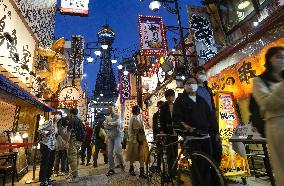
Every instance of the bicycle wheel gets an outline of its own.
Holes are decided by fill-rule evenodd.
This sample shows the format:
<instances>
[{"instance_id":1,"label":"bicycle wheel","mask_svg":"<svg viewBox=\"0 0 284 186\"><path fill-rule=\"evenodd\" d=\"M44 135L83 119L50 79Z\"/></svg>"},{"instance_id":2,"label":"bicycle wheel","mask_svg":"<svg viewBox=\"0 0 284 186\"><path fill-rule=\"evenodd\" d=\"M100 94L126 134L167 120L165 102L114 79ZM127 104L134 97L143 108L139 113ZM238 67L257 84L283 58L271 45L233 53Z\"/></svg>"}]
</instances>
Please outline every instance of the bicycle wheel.
<instances>
[{"instance_id":1,"label":"bicycle wheel","mask_svg":"<svg viewBox=\"0 0 284 186\"><path fill-rule=\"evenodd\" d=\"M209 178L208 178L211 183L216 183L214 184L220 186L224 186L226 185L222 174L220 170L213 159L208 155L206 153L200 152L194 152L184 158L189 161L189 168L188 168L184 170L180 170L179 177L186 177L186 176L190 177L190 179L186 179L186 181L191 181L191 182L193 186L193 182L201 183L206 179L203 174L199 174L200 168L200 163L201 161L203 165L206 165L209 169ZM183 185L189 185L188 183L186 184L180 184ZM195 166L194 167L194 162L196 162ZM195 174L193 172L194 170ZM183 183L183 181L180 182Z\"/></svg>"}]
</instances>

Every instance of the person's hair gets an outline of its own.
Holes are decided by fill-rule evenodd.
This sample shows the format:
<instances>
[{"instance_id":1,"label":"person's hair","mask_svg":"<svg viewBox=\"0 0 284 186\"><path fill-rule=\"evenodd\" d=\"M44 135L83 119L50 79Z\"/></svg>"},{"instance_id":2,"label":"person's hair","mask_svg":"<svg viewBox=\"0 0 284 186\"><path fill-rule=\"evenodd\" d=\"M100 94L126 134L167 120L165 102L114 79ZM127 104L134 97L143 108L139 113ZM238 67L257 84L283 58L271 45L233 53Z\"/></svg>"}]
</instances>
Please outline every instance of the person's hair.
<instances>
[{"instance_id":1,"label":"person's hair","mask_svg":"<svg viewBox=\"0 0 284 186\"><path fill-rule=\"evenodd\" d=\"M195 76L191 75L190 75L188 76L187 76L183 82L183 85L185 85L185 83L186 83L188 79L195 79L196 81L197 82L198 82L197 78Z\"/></svg>"},{"instance_id":2,"label":"person's hair","mask_svg":"<svg viewBox=\"0 0 284 186\"><path fill-rule=\"evenodd\" d=\"M140 107L137 105L136 105L132 107L132 114L134 115L138 115L140 112Z\"/></svg>"},{"instance_id":3,"label":"person's hair","mask_svg":"<svg viewBox=\"0 0 284 186\"><path fill-rule=\"evenodd\" d=\"M67 126L69 121L68 122L68 117L63 117L61 121L62 121L62 125L63 127Z\"/></svg>"},{"instance_id":4,"label":"person's hair","mask_svg":"<svg viewBox=\"0 0 284 186\"><path fill-rule=\"evenodd\" d=\"M170 96L175 96L175 91L173 89L169 89L167 90L166 90L164 94L165 98L169 97Z\"/></svg>"},{"instance_id":5,"label":"person's hair","mask_svg":"<svg viewBox=\"0 0 284 186\"><path fill-rule=\"evenodd\" d=\"M78 109L76 108L71 108L70 110L70 114L75 115L79 114L78 113Z\"/></svg>"},{"instance_id":6,"label":"person's hair","mask_svg":"<svg viewBox=\"0 0 284 186\"><path fill-rule=\"evenodd\" d=\"M273 75L273 69L272 65L271 58L280 51L284 50L284 47L273 47L269 48L265 55L265 63L264 65L266 68L265 72L260 76L262 76L267 80L274 82L278 82L278 81Z\"/></svg>"},{"instance_id":7,"label":"person's hair","mask_svg":"<svg viewBox=\"0 0 284 186\"><path fill-rule=\"evenodd\" d=\"M192 72L194 73L192 74L196 74L195 75L200 72L202 71L206 71L204 67L202 66L198 66L194 68Z\"/></svg>"},{"instance_id":8,"label":"person's hair","mask_svg":"<svg viewBox=\"0 0 284 186\"><path fill-rule=\"evenodd\" d=\"M157 107L159 107L165 102L161 101L158 101L157 103Z\"/></svg>"}]
</instances>

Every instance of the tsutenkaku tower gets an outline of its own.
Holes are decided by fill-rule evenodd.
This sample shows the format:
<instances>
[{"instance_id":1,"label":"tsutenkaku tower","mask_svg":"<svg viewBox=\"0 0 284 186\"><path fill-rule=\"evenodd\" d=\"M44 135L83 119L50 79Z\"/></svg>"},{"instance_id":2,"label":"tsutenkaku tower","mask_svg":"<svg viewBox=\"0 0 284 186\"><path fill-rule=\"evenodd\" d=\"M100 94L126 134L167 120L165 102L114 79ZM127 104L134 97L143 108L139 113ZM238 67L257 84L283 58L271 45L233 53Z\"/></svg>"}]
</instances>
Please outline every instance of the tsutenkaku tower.
<instances>
[{"instance_id":1,"label":"tsutenkaku tower","mask_svg":"<svg viewBox=\"0 0 284 186\"><path fill-rule=\"evenodd\" d=\"M101 45L108 45L107 49L101 49L101 55L100 68L97 76L94 94L94 98L100 97L101 94L103 94L103 99L107 101L115 101L118 96L117 85L115 78L115 77L112 66L111 57L112 45L114 41L115 37L115 34L112 29L109 28L109 25L104 25L102 29L98 32L98 41L99 41Z\"/></svg>"}]
</instances>

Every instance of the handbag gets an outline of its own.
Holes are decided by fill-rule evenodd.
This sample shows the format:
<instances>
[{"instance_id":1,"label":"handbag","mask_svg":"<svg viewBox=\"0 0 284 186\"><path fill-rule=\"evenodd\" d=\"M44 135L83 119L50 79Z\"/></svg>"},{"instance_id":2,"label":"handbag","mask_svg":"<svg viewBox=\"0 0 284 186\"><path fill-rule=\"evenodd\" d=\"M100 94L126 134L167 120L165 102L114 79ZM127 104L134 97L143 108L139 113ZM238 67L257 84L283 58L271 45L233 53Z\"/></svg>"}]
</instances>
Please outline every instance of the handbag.
<instances>
[{"instance_id":1,"label":"handbag","mask_svg":"<svg viewBox=\"0 0 284 186\"><path fill-rule=\"evenodd\" d=\"M101 129L100 127L99 136L102 140L105 140L107 136L105 131L102 127Z\"/></svg>"}]
</instances>

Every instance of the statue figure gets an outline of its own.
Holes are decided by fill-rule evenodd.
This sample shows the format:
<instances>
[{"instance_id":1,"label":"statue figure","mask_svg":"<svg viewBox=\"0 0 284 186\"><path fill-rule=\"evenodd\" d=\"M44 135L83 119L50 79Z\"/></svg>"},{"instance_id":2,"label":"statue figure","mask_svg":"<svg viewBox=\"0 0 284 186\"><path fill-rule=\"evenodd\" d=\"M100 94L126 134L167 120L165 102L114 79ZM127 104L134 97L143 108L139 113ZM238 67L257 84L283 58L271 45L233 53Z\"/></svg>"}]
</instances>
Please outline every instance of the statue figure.
<instances>
[{"instance_id":1,"label":"statue figure","mask_svg":"<svg viewBox=\"0 0 284 186\"><path fill-rule=\"evenodd\" d=\"M46 84L54 94L58 89L59 85L65 78L68 72L67 60L63 54L63 48L65 44L65 40L64 38L60 38L54 42L51 48L41 48L41 46L38 50L39 55L43 57L47 57L47 67L46 69L37 71L37 74L42 78L43 78ZM45 93L44 97L46 97L51 98L50 92L47 96Z\"/></svg>"}]
</instances>

